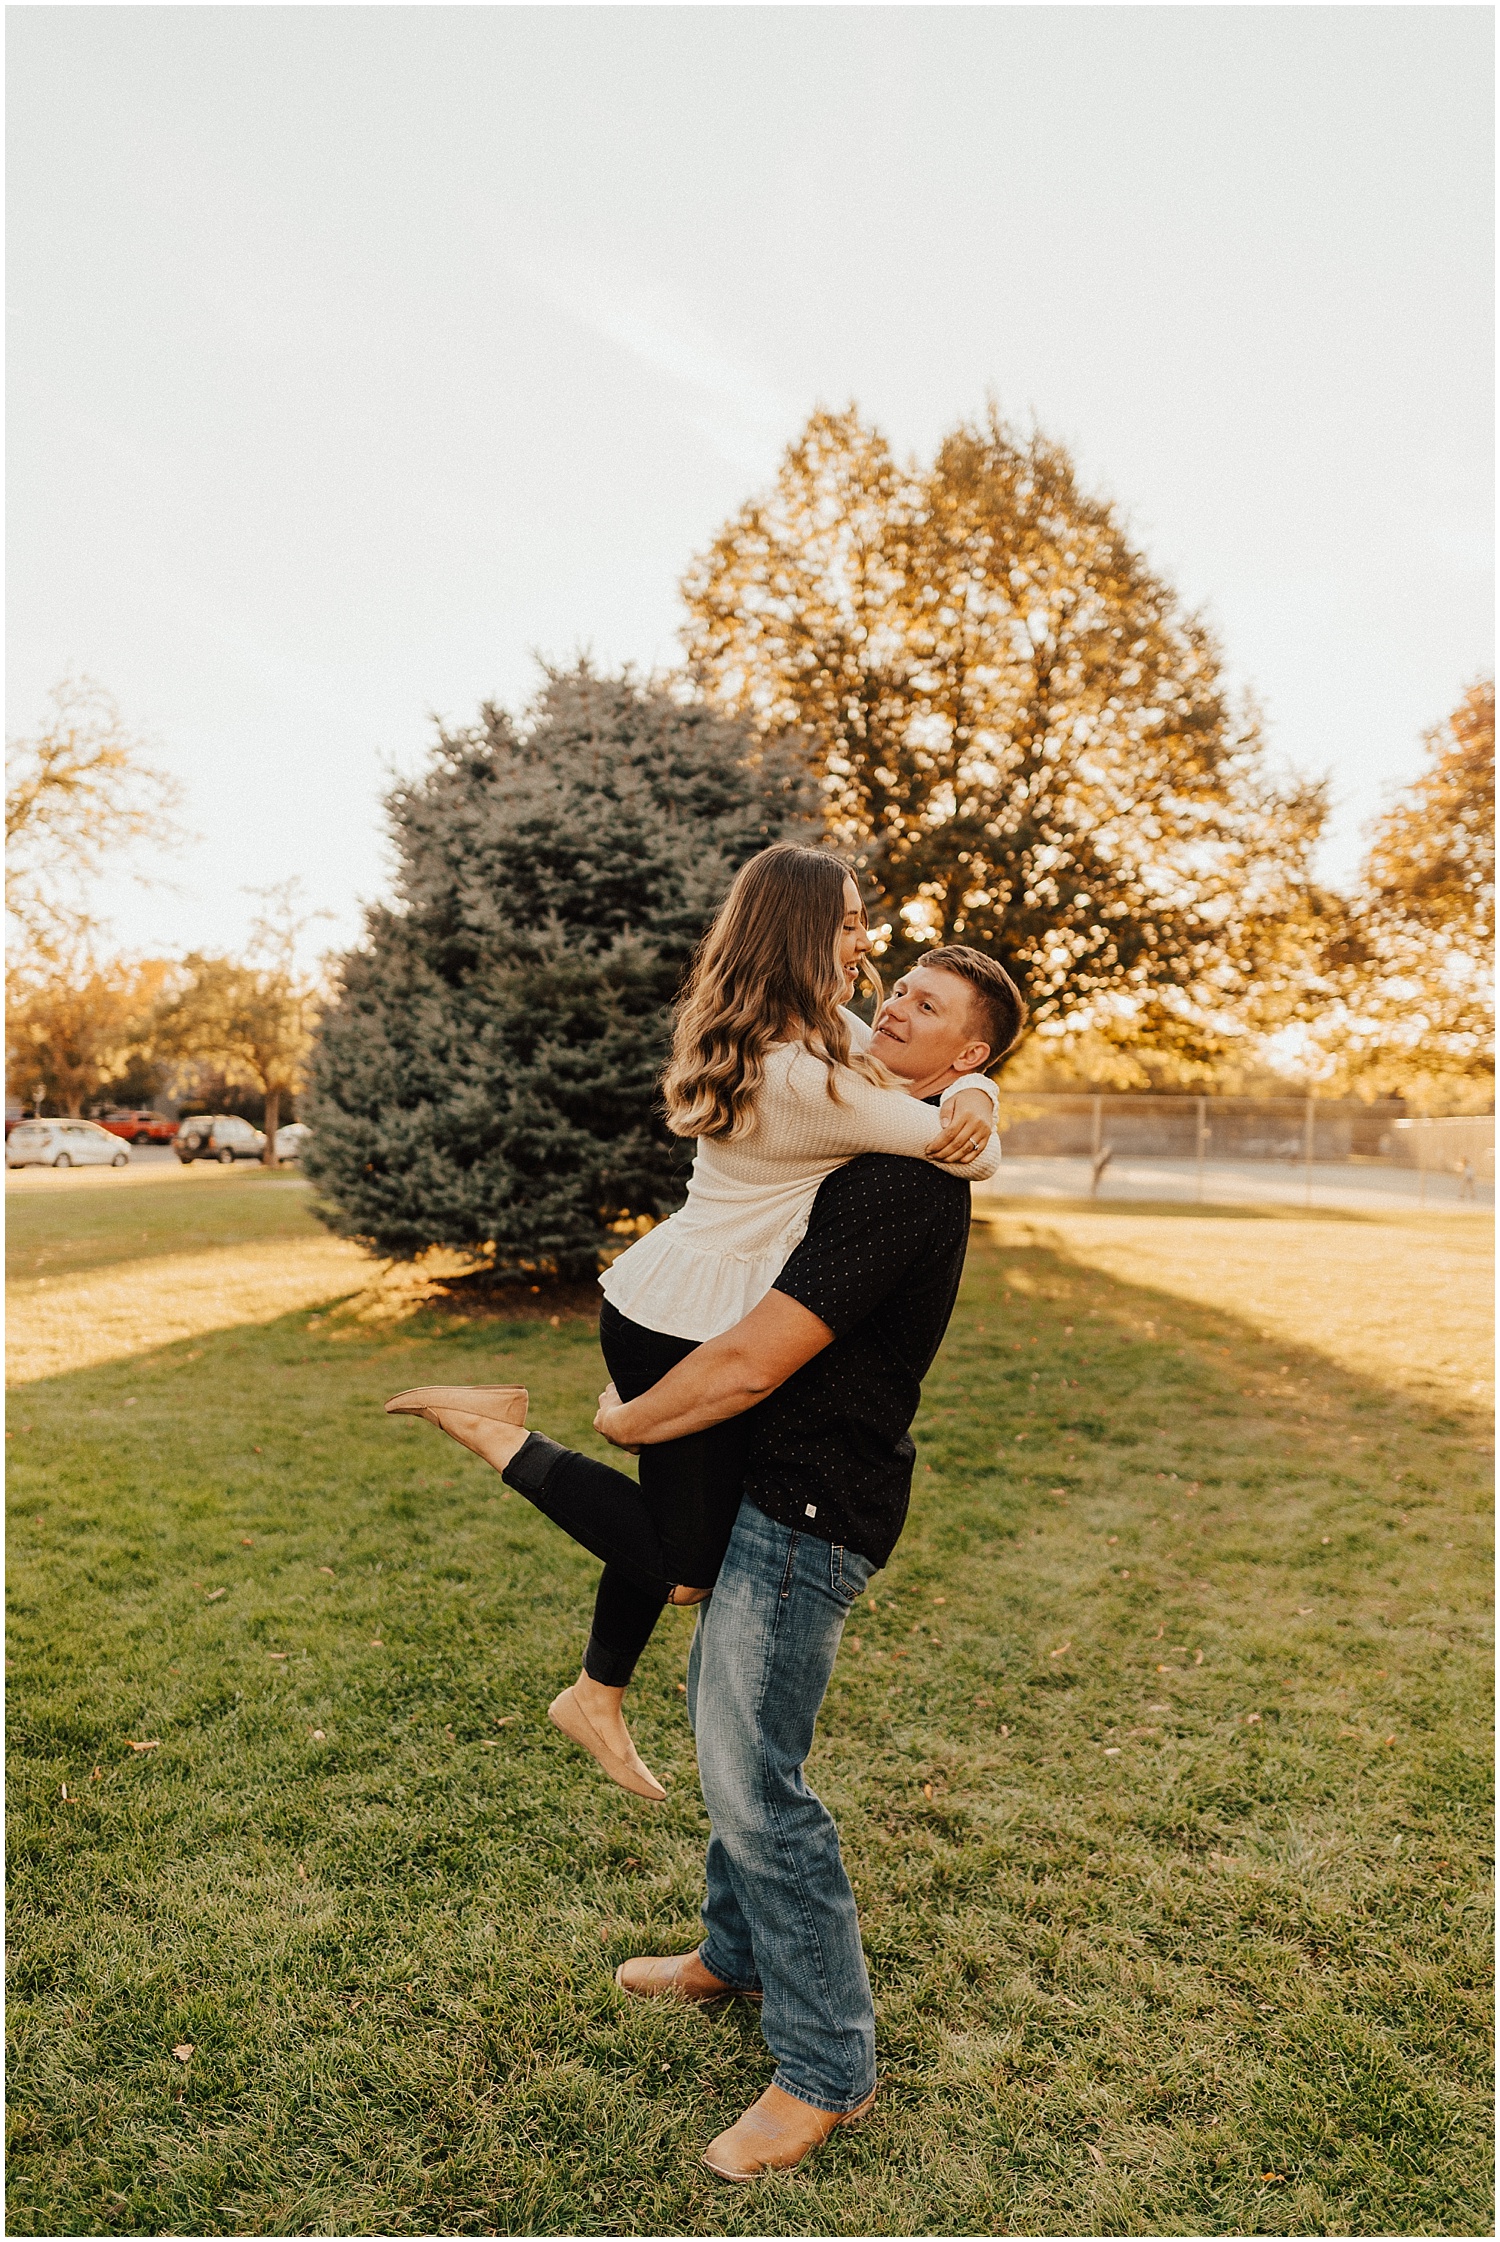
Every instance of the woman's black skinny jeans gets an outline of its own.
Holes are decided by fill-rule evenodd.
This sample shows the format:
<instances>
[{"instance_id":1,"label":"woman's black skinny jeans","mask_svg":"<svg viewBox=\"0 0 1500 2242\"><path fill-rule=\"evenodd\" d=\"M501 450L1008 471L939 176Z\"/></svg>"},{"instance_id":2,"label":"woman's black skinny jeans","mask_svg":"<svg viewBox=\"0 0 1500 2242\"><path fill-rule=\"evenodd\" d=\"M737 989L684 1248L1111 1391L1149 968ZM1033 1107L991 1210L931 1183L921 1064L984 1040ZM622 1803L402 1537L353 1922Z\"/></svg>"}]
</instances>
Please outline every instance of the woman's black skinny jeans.
<instances>
[{"instance_id":1,"label":"woman's black skinny jeans","mask_svg":"<svg viewBox=\"0 0 1500 2242\"><path fill-rule=\"evenodd\" d=\"M743 1474L743 1420L734 1419L680 1439L643 1448L638 1459L639 1481L534 1433L506 1467L501 1477L604 1563L583 1668L594 1681L619 1688L627 1684L673 1586L713 1587L738 1512ZM612 1381L624 1402L646 1391L695 1348L697 1342L648 1331L603 1302L599 1341Z\"/></svg>"}]
</instances>

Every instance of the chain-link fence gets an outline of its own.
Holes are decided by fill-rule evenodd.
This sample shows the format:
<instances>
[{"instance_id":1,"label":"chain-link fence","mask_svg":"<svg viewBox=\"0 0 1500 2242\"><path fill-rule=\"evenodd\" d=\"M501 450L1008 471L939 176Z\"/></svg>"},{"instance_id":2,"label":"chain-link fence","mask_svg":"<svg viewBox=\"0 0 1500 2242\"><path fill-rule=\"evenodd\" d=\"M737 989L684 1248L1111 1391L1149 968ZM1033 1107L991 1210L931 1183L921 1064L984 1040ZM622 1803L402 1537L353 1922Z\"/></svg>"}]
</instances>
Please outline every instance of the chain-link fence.
<instances>
[{"instance_id":1,"label":"chain-link fence","mask_svg":"<svg viewBox=\"0 0 1500 2242\"><path fill-rule=\"evenodd\" d=\"M1431 1119L1408 1116L1403 1102L1289 1097L1221 1097L1119 1093L1056 1093L1001 1090L999 1121L1005 1158L987 1196L1159 1197L1345 1205L1493 1203L1494 1116Z\"/></svg>"}]
</instances>

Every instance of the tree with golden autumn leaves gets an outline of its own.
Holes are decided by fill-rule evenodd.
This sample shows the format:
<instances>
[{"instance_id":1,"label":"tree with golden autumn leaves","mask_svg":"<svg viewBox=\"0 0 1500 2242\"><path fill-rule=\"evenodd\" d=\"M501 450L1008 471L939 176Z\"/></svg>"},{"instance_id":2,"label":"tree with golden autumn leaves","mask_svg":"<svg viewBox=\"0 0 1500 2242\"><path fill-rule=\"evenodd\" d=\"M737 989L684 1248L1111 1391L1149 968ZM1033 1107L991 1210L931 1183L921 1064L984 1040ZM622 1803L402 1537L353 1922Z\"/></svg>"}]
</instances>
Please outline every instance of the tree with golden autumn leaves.
<instances>
[{"instance_id":1,"label":"tree with golden autumn leaves","mask_svg":"<svg viewBox=\"0 0 1500 2242\"><path fill-rule=\"evenodd\" d=\"M99 930L89 911L89 895L106 862L140 841L170 847L182 838L173 818L182 790L172 777L145 759L148 744L128 727L112 694L89 677L67 677L50 691L47 713L32 732L7 742L6 827L6 908L12 924L11 965L27 971L48 956L76 955L80 942L91 945Z\"/></svg>"},{"instance_id":2,"label":"tree with golden autumn leaves","mask_svg":"<svg viewBox=\"0 0 1500 2242\"><path fill-rule=\"evenodd\" d=\"M175 968L162 959L132 960L97 954L85 943L76 942L61 950L50 949L9 978L6 1031L7 1080L13 1095L39 1109L46 1103L67 1116L78 1116L116 1081L151 1043L155 1007Z\"/></svg>"},{"instance_id":3,"label":"tree with golden autumn leaves","mask_svg":"<svg viewBox=\"0 0 1500 2242\"><path fill-rule=\"evenodd\" d=\"M1232 704L1215 638L1132 544L1113 505L1084 491L1065 448L1040 434L1018 435L996 413L953 429L929 466L898 464L884 437L854 410L816 413L786 454L774 485L730 521L686 576L686 649L697 682L713 701L772 735L800 736L818 774L830 837L858 858L896 971L936 943L961 942L998 955L1025 983L1036 1027L1070 1028L1202 1067L1296 1010L1315 929L1310 857L1326 810L1321 787L1280 783L1269 770L1253 712Z\"/></svg>"},{"instance_id":4,"label":"tree with golden autumn leaves","mask_svg":"<svg viewBox=\"0 0 1500 2242\"><path fill-rule=\"evenodd\" d=\"M1448 718L1425 734L1426 766L1376 824L1353 902L1331 959L1330 1003L1318 1026L1318 1039L1334 1059L1340 1083L1369 1095L1404 1094L1417 1106L1489 1104L1494 1096L1493 962L1495 925L1495 690L1493 678L1473 682Z\"/></svg>"},{"instance_id":5,"label":"tree with golden autumn leaves","mask_svg":"<svg viewBox=\"0 0 1500 2242\"><path fill-rule=\"evenodd\" d=\"M127 1070L148 1039L154 1008L172 969L164 961L111 956L91 907L92 892L106 864L142 841L173 846L181 837L172 819L181 793L175 780L147 760L148 744L129 728L112 694L92 679L69 676L51 690L45 715L32 731L7 743L6 823L7 995L6 1080L13 1095L77 1116Z\"/></svg>"}]
</instances>

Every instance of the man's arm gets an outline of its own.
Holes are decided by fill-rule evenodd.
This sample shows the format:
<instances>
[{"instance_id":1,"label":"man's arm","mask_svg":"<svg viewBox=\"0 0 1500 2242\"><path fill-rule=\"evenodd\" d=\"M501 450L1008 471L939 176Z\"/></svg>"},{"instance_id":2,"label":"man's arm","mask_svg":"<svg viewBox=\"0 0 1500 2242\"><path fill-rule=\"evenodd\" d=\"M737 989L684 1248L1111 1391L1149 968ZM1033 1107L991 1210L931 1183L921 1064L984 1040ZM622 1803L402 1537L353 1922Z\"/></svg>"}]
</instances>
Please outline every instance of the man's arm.
<instances>
[{"instance_id":1,"label":"man's arm","mask_svg":"<svg viewBox=\"0 0 1500 2242\"><path fill-rule=\"evenodd\" d=\"M800 1303L774 1289L730 1331L703 1343L646 1392L629 1403L620 1403L611 1386L602 1397L594 1428L613 1444L630 1449L676 1439L726 1420L753 1407L834 1340L830 1327Z\"/></svg>"}]
</instances>

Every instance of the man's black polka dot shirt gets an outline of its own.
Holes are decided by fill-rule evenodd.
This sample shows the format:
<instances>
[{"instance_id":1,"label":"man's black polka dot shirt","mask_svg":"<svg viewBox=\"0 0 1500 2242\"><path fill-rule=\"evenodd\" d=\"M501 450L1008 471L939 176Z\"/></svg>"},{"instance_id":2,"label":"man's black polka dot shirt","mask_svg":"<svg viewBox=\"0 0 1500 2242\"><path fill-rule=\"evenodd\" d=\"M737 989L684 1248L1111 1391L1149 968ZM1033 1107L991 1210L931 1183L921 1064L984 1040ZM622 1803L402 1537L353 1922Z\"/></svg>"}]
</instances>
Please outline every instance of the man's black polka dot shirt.
<instances>
[{"instance_id":1,"label":"man's black polka dot shirt","mask_svg":"<svg viewBox=\"0 0 1500 2242\"><path fill-rule=\"evenodd\" d=\"M887 1562L906 1520L915 1452L908 1430L919 1404L921 1383L947 1328L961 1277L970 1220L970 1186L920 1159L875 1154L856 1159L823 1181L805 1235L777 1279L775 1289L805 1306L833 1330L836 1338L746 1418L748 1455L745 1491L761 1510L782 1524L857 1551L878 1566Z\"/></svg>"}]
</instances>

